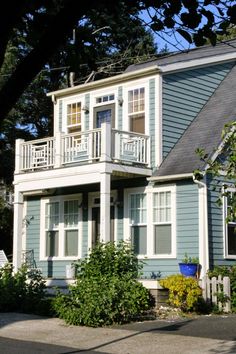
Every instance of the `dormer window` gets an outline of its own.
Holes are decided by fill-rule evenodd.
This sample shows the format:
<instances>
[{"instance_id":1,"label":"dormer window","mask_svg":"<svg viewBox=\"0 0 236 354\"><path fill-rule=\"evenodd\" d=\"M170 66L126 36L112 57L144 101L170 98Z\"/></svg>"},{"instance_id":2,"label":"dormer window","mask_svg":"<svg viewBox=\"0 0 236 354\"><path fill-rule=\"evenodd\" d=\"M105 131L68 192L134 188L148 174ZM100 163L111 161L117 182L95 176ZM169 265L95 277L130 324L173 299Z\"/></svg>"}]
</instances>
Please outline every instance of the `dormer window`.
<instances>
[{"instance_id":1,"label":"dormer window","mask_svg":"<svg viewBox=\"0 0 236 354\"><path fill-rule=\"evenodd\" d=\"M130 127L130 131L131 131L139 133L145 133L145 87L140 87L142 88L138 88L131 90L128 91L128 114Z\"/></svg>"},{"instance_id":2,"label":"dormer window","mask_svg":"<svg viewBox=\"0 0 236 354\"><path fill-rule=\"evenodd\" d=\"M68 131L69 133L76 132L80 132L81 130L81 102L74 102L76 103L71 103L67 105L67 125Z\"/></svg>"}]
</instances>

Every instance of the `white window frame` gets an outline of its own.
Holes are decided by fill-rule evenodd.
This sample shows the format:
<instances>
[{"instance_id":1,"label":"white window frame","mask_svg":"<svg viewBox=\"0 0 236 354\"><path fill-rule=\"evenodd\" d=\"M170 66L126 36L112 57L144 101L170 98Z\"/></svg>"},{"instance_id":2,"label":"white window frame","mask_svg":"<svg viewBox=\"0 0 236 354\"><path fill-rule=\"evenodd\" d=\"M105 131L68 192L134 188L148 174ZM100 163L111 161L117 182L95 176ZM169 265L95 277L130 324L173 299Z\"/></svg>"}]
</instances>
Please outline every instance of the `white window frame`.
<instances>
[{"instance_id":1,"label":"white window frame","mask_svg":"<svg viewBox=\"0 0 236 354\"><path fill-rule=\"evenodd\" d=\"M223 235L224 253L224 258L227 259L236 259L236 254L234 255L230 255L228 252L228 225L226 218L227 220L228 209L227 196L223 196L222 199L223 220ZM229 186L227 187L226 187L225 191L233 193L236 193L236 188ZM229 224L231 224L236 227L236 221L234 222L230 222Z\"/></svg>"},{"instance_id":2,"label":"white window frame","mask_svg":"<svg viewBox=\"0 0 236 354\"><path fill-rule=\"evenodd\" d=\"M62 115L63 113L62 128L62 132L64 132L67 134L69 133L68 130L71 127L76 127L76 125L67 125L67 106L71 104L77 103L81 103L81 132L85 131L84 130L85 118L85 110L83 110L83 108L85 104L84 102L85 102L84 96L72 96L72 97L64 99L63 100L63 109Z\"/></svg>"},{"instance_id":3,"label":"white window frame","mask_svg":"<svg viewBox=\"0 0 236 354\"><path fill-rule=\"evenodd\" d=\"M128 131L130 131L130 120L126 118L129 117L128 106L128 93L133 90L138 89L144 88L145 91L144 96L144 103L145 107L144 112L145 118L145 130L144 134L149 135L149 123L148 119L149 115L149 87L148 83L149 83L150 78L149 76L146 80L140 79L142 80L133 81L124 86L124 101L123 105L124 105L123 126L123 130Z\"/></svg>"},{"instance_id":4,"label":"white window frame","mask_svg":"<svg viewBox=\"0 0 236 354\"><path fill-rule=\"evenodd\" d=\"M124 233L126 242L131 242L131 224L129 218L129 194L146 194L147 200L146 198L147 216L146 222L147 228L147 253L144 255L138 255L138 258L159 259L175 259L176 257L176 200L176 185L165 185L167 186L156 187L146 186L148 187L130 188L124 190ZM169 190L171 193L171 231L172 229L171 238L171 242L172 248L170 254L160 254L158 255L154 254L154 228L155 224L153 214L153 205L154 193L161 192L168 192Z\"/></svg>"},{"instance_id":5,"label":"white window frame","mask_svg":"<svg viewBox=\"0 0 236 354\"><path fill-rule=\"evenodd\" d=\"M82 257L82 210L81 206L82 198L82 194L76 195L68 195L55 197L41 198L40 225L40 261L51 260L75 260ZM72 200L78 200L79 207L78 212L78 254L74 256L64 256L65 248L65 233L64 231L70 229L64 225L64 202ZM46 256L46 226L45 222L46 212L46 204L54 202L59 202L59 224L58 228L59 236L59 243L58 256Z\"/></svg>"}]
</instances>

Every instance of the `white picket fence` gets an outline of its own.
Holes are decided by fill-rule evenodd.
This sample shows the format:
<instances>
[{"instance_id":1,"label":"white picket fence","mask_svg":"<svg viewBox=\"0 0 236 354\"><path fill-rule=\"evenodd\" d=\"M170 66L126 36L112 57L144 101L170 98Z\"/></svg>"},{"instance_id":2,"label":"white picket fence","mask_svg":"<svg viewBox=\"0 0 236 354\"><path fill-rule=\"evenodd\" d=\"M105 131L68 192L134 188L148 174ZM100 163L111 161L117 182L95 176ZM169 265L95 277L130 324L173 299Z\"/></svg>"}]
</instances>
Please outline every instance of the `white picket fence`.
<instances>
[{"instance_id":1,"label":"white picket fence","mask_svg":"<svg viewBox=\"0 0 236 354\"><path fill-rule=\"evenodd\" d=\"M206 276L201 279L200 281L200 285L203 291L203 297L205 301L218 306L218 308L224 312L229 312L231 311L230 290L230 278L228 277L223 277L219 274L218 278L214 277L210 279ZM219 301L219 296L216 295L221 293L225 294L224 295L227 299L223 303Z\"/></svg>"}]
</instances>

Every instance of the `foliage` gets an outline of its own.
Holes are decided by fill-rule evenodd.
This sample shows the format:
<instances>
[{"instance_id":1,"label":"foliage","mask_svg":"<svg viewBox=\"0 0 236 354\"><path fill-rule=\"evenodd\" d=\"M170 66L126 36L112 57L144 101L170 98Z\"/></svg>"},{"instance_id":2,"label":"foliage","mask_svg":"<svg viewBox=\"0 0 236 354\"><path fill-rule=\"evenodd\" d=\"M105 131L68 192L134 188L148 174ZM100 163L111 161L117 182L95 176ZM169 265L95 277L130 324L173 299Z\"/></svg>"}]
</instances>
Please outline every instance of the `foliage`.
<instances>
[{"instance_id":1,"label":"foliage","mask_svg":"<svg viewBox=\"0 0 236 354\"><path fill-rule=\"evenodd\" d=\"M13 219L13 211L11 207L6 204L6 203L0 195L0 249L3 249L7 255L13 254L12 253L13 233L12 227Z\"/></svg>"},{"instance_id":2,"label":"foliage","mask_svg":"<svg viewBox=\"0 0 236 354\"><path fill-rule=\"evenodd\" d=\"M214 159L206 153L204 149L200 148L196 150L196 152L207 167L206 172L212 175L215 179L215 185L214 189L218 189L219 197L217 203L220 207L222 204L222 197L228 197L228 204L232 207L228 210L227 221L236 221L236 197L235 193L231 193L227 188L230 181L230 186L236 187L235 180L236 182L236 122L231 122L226 124L222 132L222 143L219 147L215 152L215 157ZM196 178L200 179L202 175L201 171L198 170L194 172Z\"/></svg>"},{"instance_id":3,"label":"foliage","mask_svg":"<svg viewBox=\"0 0 236 354\"><path fill-rule=\"evenodd\" d=\"M2 66L9 43L13 43L14 48L13 36L23 38L23 44L15 42L18 49L21 44L21 58L13 64L14 70L8 74L8 77L0 91L0 116L2 121L24 91L43 67L72 34L73 29L76 29L76 44L79 51L89 49L91 56L87 55L88 62L93 57L101 42L96 38L106 37L110 40L113 33L119 33L121 28L116 25L127 13L128 26L132 28L132 20L135 20L146 11L148 18L144 23L162 38L176 38L176 32L189 42L198 46L204 44L208 38L212 44L216 43L217 35L227 34L227 28L236 23L235 9L236 5L230 0L221 1L215 0L203 0L187 1L177 0L154 2L148 0L140 1L121 0L113 2L89 0L83 3L70 0L50 1L46 2L41 0L32 2L26 2L9 0L5 5L0 24L1 33L0 66ZM101 25L95 26L91 25L92 11L100 21ZM113 20L109 21L102 14L111 14ZM105 30L99 31L99 28L110 27L107 35ZM180 43L176 39L176 46Z\"/></svg>"},{"instance_id":4,"label":"foliage","mask_svg":"<svg viewBox=\"0 0 236 354\"><path fill-rule=\"evenodd\" d=\"M144 313L151 308L152 304L151 298L148 290L141 285L136 279L139 274L140 266L137 259L129 245L121 242L117 246L113 243L99 244L92 250L90 256L77 264L77 277L76 284L70 287L70 291L68 295L58 293L54 302L54 309L58 316L63 319L69 324L80 325L84 325L94 327L109 325L116 323L124 323L134 319Z\"/></svg>"},{"instance_id":5,"label":"foliage","mask_svg":"<svg viewBox=\"0 0 236 354\"><path fill-rule=\"evenodd\" d=\"M182 263L187 263L185 264L190 263L195 264L199 264L199 258L197 257L192 257L187 255L189 254L185 253L183 260L182 258Z\"/></svg>"},{"instance_id":6,"label":"foliage","mask_svg":"<svg viewBox=\"0 0 236 354\"><path fill-rule=\"evenodd\" d=\"M223 277L227 276L230 278L231 302L231 306L233 311L236 312L236 265L231 265L233 266L215 266L213 270L209 270L208 273L209 278L216 277L216 278L220 275ZM215 295L223 297L225 295L223 294L221 295L217 294Z\"/></svg>"},{"instance_id":7,"label":"foliage","mask_svg":"<svg viewBox=\"0 0 236 354\"><path fill-rule=\"evenodd\" d=\"M0 312L4 312L15 311L31 313L41 313L41 309L45 309L45 283L39 270L27 270L26 266L22 266L14 275L13 272L13 268L11 264L6 264L4 267L0 268Z\"/></svg>"},{"instance_id":8,"label":"foliage","mask_svg":"<svg viewBox=\"0 0 236 354\"><path fill-rule=\"evenodd\" d=\"M196 279L189 277L185 277L179 274L175 274L177 275L172 275L160 280L159 282L161 286L169 290L169 301L170 305L179 308L184 311L190 311L195 310L197 306L200 299L201 299L202 291Z\"/></svg>"}]
</instances>

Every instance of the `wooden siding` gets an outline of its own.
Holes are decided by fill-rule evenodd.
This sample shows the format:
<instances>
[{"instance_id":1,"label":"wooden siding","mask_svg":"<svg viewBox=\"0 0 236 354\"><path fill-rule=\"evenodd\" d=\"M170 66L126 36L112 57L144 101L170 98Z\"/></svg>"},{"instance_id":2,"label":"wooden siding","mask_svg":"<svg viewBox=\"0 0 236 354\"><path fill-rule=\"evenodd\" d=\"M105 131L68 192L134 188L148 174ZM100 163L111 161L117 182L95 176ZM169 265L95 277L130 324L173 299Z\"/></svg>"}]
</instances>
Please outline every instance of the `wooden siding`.
<instances>
[{"instance_id":1,"label":"wooden siding","mask_svg":"<svg viewBox=\"0 0 236 354\"><path fill-rule=\"evenodd\" d=\"M152 273L157 274L160 270L162 278L163 277L170 275L174 273L179 273L179 268L178 264L183 258L186 251L189 256L198 257L199 255L199 229L198 222L199 218L198 213L198 189L197 185L190 181L187 182L181 182L177 183L176 188L176 252L177 256L176 259L144 259L143 278L150 278Z\"/></svg>"},{"instance_id":2,"label":"wooden siding","mask_svg":"<svg viewBox=\"0 0 236 354\"><path fill-rule=\"evenodd\" d=\"M85 118L84 127L85 131L89 130L89 121L90 117L89 113L87 113L85 114ZM90 94L85 94L85 105L86 107L90 107Z\"/></svg>"},{"instance_id":3,"label":"wooden siding","mask_svg":"<svg viewBox=\"0 0 236 354\"><path fill-rule=\"evenodd\" d=\"M169 152L173 147L181 136L203 107L219 85L229 72L233 65L233 63L225 63L203 68L195 69L172 74L163 75L163 157L166 157Z\"/></svg>"},{"instance_id":4,"label":"wooden siding","mask_svg":"<svg viewBox=\"0 0 236 354\"><path fill-rule=\"evenodd\" d=\"M123 106L118 104L117 113L118 111L117 115L118 113L117 122L117 128L118 130L122 130L123 128L122 120L123 116ZM122 100L123 98L123 90L122 86L119 86L118 89L118 101L119 99Z\"/></svg>"},{"instance_id":5,"label":"wooden siding","mask_svg":"<svg viewBox=\"0 0 236 354\"><path fill-rule=\"evenodd\" d=\"M149 128L150 142L151 140L150 147L150 156L151 166L154 167L155 165L155 90L155 79L150 79L149 82Z\"/></svg>"}]
</instances>

